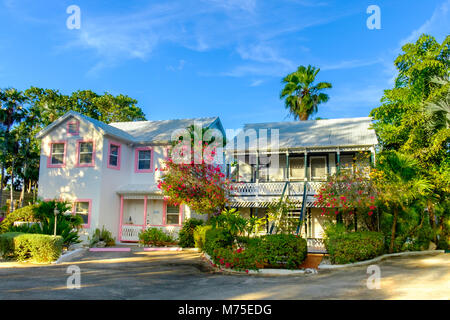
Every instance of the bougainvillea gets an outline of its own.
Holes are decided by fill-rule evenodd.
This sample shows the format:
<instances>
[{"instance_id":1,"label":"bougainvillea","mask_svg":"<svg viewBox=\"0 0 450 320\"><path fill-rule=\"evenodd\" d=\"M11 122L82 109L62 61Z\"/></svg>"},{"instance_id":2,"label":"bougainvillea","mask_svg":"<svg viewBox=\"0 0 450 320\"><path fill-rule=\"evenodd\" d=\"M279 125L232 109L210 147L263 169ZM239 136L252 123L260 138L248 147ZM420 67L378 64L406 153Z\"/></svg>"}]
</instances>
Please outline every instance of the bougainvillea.
<instances>
[{"instance_id":1,"label":"bougainvillea","mask_svg":"<svg viewBox=\"0 0 450 320\"><path fill-rule=\"evenodd\" d=\"M214 161L218 152L216 146L201 142L197 148L191 148L191 144L184 144L180 140L174 147L160 169L163 172L157 186L171 203L176 205L181 204L185 204L198 213L207 214L220 213L226 205L228 193L231 188L231 184L223 172L221 165Z\"/></svg>"},{"instance_id":2,"label":"bougainvillea","mask_svg":"<svg viewBox=\"0 0 450 320\"><path fill-rule=\"evenodd\" d=\"M329 176L326 182L322 184L315 197L314 205L322 209L322 215L328 214L337 215L340 213L348 215L357 215L364 216L368 229L374 229L375 225L371 222L377 208L376 204L378 200L378 193L374 183L370 176L366 167L356 165L352 168L341 171Z\"/></svg>"}]
</instances>

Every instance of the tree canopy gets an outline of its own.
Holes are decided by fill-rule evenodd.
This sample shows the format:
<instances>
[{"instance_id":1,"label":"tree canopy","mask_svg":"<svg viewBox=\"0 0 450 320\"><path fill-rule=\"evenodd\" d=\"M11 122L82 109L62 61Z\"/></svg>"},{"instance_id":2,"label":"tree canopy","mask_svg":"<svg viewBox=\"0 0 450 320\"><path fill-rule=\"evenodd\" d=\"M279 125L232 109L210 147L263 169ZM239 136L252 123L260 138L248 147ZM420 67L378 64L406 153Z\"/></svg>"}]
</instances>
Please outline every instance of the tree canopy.
<instances>
[{"instance_id":1,"label":"tree canopy","mask_svg":"<svg viewBox=\"0 0 450 320\"><path fill-rule=\"evenodd\" d=\"M72 110L106 123L115 122L145 120L145 115L141 108L137 106L137 100L121 94L115 96L107 92L101 95L89 90L80 90L68 95L62 94L57 90L32 87L22 92L12 88L0 89L0 160L1 170L0 197L5 186L9 186L12 201L13 190L22 191L21 201L23 198L23 193L26 188L28 192L36 191L39 173L40 143L35 137L38 132L68 111Z\"/></svg>"}]
</instances>

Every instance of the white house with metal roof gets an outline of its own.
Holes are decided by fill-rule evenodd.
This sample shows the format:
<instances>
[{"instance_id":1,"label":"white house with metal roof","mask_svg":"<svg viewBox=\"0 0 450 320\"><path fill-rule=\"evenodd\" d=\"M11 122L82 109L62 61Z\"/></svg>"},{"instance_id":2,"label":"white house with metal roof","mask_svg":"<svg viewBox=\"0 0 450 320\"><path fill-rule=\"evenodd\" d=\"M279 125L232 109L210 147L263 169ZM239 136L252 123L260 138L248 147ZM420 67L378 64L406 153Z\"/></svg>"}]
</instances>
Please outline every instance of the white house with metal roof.
<instances>
[{"instance_id":1,"label":"white house with metal roof","mask_svg":"<svg viewBox=\"0 0 450 320\"><path fill-rule=\"evenodd\" d=\"M178 232L185 218L196 215L185 206L170 206L156 186L160 173L154 169L161 167L171 143L172 133L179 129L184 129L194 124L198 126L219 130L226 137L219 117L154 121L123 122L106 124L71 110L40 132L37 137L41 139L41 149L38 196L42 199L60 199L68 201L72 204L72 213L81 215L84 221L83 232L85 238L97 228L106 227L119 242L136 242L140 231L148 227L159 227L169 232Z\"/></svg>"},{"instance_id":2,"label":"white house with metal roof","mask_svg":"<svg viewBox=\"0 0 450 320\"><path fill-rule=\"evenodd\" d=\"M301 217L304 222L302 229L302 235L310 240L310 247L315 243L321 245L319 239L323 237L323 227L326 217L322 216L320 209L313 206L315 192L326 179L327 175L335 173L338 168L351 167L356 158L364 154L368 156L360 158L375 160L375 148L378 143L375 132L371 127L372 119L368 117L356 118L249 124L244 125L243 131L236 136L227 148L228 158L236 164L230 168L230 175L234 182L231 198L232 206L239 208L240 212L247 216L265 217L267 206L283 197L287 197L297 205L296 209L291 213L294 219Z\"/></svg>"}]
</instances>

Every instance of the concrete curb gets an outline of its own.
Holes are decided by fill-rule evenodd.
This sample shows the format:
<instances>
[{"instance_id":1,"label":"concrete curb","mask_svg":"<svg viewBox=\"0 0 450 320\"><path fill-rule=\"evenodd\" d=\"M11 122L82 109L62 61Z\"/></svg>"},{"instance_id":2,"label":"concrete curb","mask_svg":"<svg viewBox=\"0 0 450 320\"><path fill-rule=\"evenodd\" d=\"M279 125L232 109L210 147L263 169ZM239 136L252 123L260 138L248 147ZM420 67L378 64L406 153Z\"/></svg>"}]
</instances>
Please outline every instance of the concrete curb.
<instances>
[{"instance_id":1,"label":"concrete curb","mask_svg":"<svg viewBox=\"0 0 450 320\"><path fill-rule=\"evenodd\" d=\"M313 273L311 274L317 273L317 270L311 269L300 270L278 269L264 269L252 270L248 270L248 274L247 272L232 270L233 269L221 268L213 267L213 263L210 257L207 253L203 252L203 256L210 262L211 266L217 270L229 273L236 274L242 274L246 275L250 274L255 275L269 275L278 276L297 275L302 274Z\"/></svg>"},{"instance_id":2,"label":"concrete curb","mask_svg":"<svg viewBox=\"0 0 450 320\"><path fill-rule=\"evenodd\" d=\"M60 256L56 261L52 262L52 264L59 264L65 262L67 262L74 258L81 256L87 249L85 248L79 248L74 250Z\"/></svg>"},{"instance_id":3,"label":"concrete curb","mask_svg":"<svg viewBox=\"0 0 450 320\"><path fill-rule=\"evenodd\" d=\"M385 254L372 259L358 262L349 264L334 265L326 264L321 263L318 267L319 270L323 270L338 269L343 268L354 267L366 265L381 261L388 258L392 257L405 256L409 256L426 255L431 254L444 253L444 250L426 250L424 251L414 251L397 253L389 254Z\"/></svg>"}]
</instances>

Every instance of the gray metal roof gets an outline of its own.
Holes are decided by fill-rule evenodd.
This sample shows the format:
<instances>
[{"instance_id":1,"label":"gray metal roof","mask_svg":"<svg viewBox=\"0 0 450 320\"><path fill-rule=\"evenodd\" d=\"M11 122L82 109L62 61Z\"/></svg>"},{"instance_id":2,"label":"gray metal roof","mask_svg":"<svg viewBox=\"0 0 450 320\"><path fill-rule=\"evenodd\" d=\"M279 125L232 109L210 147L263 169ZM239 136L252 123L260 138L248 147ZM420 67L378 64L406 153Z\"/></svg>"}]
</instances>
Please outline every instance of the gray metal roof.
<instances>
[{"instance_id":1,"label":"gray metal roof","mask_svg":"<svg viewBox=\"0 0 450 320\"><path fill-rule=\"evenodd\" d=\"M165 143L171 141L171 134L178 129L184 129L194 124L204 127L209 127L217 121L220 128L222 128L218 117L183 119L170 120L152 121L118 122L107 124L71 110L45 128L36 135L37 138L41 138L67 119L73 117L79 120L83 120L89 123L102 133L107 134L132 143L164 142Z\"/></svg>"},{"instance_id":2,"label":"gray metal roof","mask_svg":"<svg viewBox=\"0 0 450 320\"><path fill-rule=\"evenodd\" d=\"M71 110L42 130L36 135L37 138L41 138L49 132L67 119L72 117L82 121L84 120L94 126L98 130L105 134L109 134L110 135L124 140L133 141L133 136L132 136L126 132L104 123L79 113L75 111Z\"/></svg>"},{"instance_id":3,"label":"gray metal roof","mask_svg":"<svg viewBox=\"0 0 450 320\"><path fill-rule=\"evenodd\" d=\"M110 123L109 126L119 129L132 136L135 142L167 142L172 140L171 137L174 132L179 129L185 129L190 126L195 124L204 127L208 127L218 120L218 117L211 117L207 118L180 119L170 120L150 121L120 122Z\"/></svg>"},{"instance_id":4,"label":"gray metal roof","mask_svg":"<svg viewBox=\"0 0 450 320\"><path fill-rule=\"evenodd\" d=\"M378 144L378 141L374 129L370 129L372 118L368 117L362 117L360 118L351 118L320 120L313 120L289 122L258 123L254 124L245 124L242 132L234 138L229 148L234 146L236 150L253 150L257 148L255 144L253 148L251 145L244 146L242 143L244 135L251 136L251 132L255 133L257 138L265 134L261 130L267 129L267 143L269 150L277 149L276 140L271 141L271 137L275 137L273 130L278 130L279 134L279 144L278 149L296 148L317 147L358 146L372 146Z\"/></svg>"}]
</instances>

